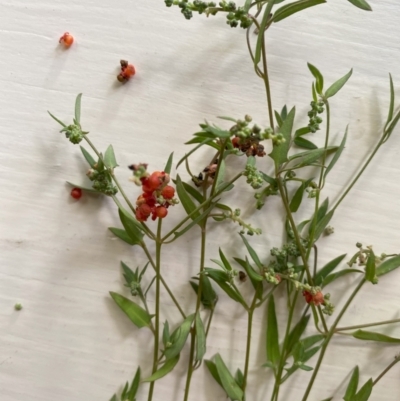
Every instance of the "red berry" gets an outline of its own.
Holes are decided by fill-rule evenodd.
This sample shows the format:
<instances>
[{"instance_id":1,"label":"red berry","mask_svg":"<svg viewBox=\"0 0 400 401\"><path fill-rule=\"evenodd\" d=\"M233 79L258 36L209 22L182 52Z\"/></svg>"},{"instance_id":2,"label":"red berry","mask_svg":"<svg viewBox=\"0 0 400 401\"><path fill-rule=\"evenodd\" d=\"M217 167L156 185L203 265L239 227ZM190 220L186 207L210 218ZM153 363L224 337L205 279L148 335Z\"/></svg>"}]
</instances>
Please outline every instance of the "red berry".
<instances>
[{"instance_id":1,"label":"red berry","mask_svg":"<svg viewBox=\"0 0 400 401\"><path fill-rule=\"evenodd\" d=\"M304 290L303 293L304 298L305 296L305 300L309 305L312 302L313 298L312 294L309 292Z\"/></svg>"},{"instance_id":2,"label":"red berry","mask_svg":"<svg viewBox=\"0 0 400 401\"><path fill-rule=\"evenodd\" d=\"M161 193L164 199L171 199L173 198L175 193L175 189L172 187L168 185L164 187Z\"/></svg>"},{"instance_id":3,"label":"red berry","mask_svg":"<svg viewBox=\"0 0 400 401\"><path fill-rule=\"evenodd\" d=\"M81 198L82 194L82 190L79 188L73 188L70 193L73 198L77 200L79 200Z\"/></svg>"},{"instance_id":4,"label":"red berry","mask_svg":"<svg viewBox=\"0 0 400 401\"><path fill-rule=\"evenodd\" d=\"M60 37L59 43L63 43L65 47L69 47L73 44L74 40L74 38L69 32L65 32L61 38Z\"/></svg>"},{"instance_id":5,"label":"red berry","mask_svg":"<svg viewBox=\"0 0 400 401\"><path fill-rule=\"evenodd\" d=\"M123 69L122 74L126 79L130 79L131 77L135 75L136 71L133 65L131 64L129 64Z\"/></svg>"},{"instance_id":6,"label":"red berry","mask_svg":"<svg viewBox=\"0 0 400 401\"><path fill-rule=\"evenodd\" d=\"M136 217L138 221L146 221L147 219L150 215L152 211L150 206L146 204L143 204L136 208Z\"/></svg>"},{"instance_id":7,"label":"red berry","mask_svg":"<svg viewBox=\"0 0 400 401\"><path fill-rule=\"evenodd\" d=\"M236 137L232 139L232 145L236 148L238 148L239 147L240 139L239 137Z\"/></svg>"},{"instance_id":8,"label":"red berry","mask_svg":"<svg viewBox=\"0 0 400 401\"><path fill-rule=\"evenodd\" d=\"M165 174L164 172L156 171L157 172L153 172L148 179L147 186L153 190L153 191L158 189L162 184L164 182L163 177Z\"/></svg>"},{"instance_id":9,"label":"red berry","mask_svg":"<svg viewBox=\"0 0 400 401\"><path fill-rule=\"evenodd\" d=\"M156 213L157 217L162 218L166 217L168 213L168 211L166 207L162 206L158 206L156 209Z\"/></svg>"},{"instance_id":10,"label":"red berry","mask_svg":"<svg viewBox=\"0 0 400 401\"><path fill-rule=\"evenodd\" d=\"M320 305L324 303L324 297L322 293L322 292L318 291L313 297L313 302L316 306Z\"/></svg>"}]
</instances>

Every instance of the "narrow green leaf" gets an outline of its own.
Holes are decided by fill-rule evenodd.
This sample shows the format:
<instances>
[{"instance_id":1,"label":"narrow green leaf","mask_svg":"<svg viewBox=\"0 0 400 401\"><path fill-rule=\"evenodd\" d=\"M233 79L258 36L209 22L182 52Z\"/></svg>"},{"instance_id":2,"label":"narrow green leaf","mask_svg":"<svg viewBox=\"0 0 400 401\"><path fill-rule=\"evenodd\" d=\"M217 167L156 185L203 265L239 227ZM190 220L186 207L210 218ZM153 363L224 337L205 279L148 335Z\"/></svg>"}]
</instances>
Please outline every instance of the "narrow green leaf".
<instances>
[{"instance_id":1,"label":"narrow green leaf","mask_svg":"<svg viewBox=\"0 0 400 401\"><path fill-rule=\"evenodd\" d=\"M263 277L257 273L248 261L247 256L245 261L239 258L234 258L234 260L242 266L246 272L256 292L257 296L258 299L262 299L263 287L261 283L263 279Z\"/></svg>"},{"instance_id":2,"label":"narrow green leaf","mask_svg":"<svg viewBox=\"0 0 400 401\"><path fill-rule=\"evenodd\" d=\"M140 383L141 372L140 367L138 367L130 388L127 395L128 395L128 397L127 401L134 401L139 387Z\"/></svg>"},{"instance_id":3,"label":"narrow green leaf","mask_svg":"<svg viewBox=\"0 0 400 401\"><path fill-rule=\"evenodd\" d=\"M191 326L194 319L194 314L192 314L187 317L179 327L172 333L171 338L173 341L172 345L165 350L164 354L167 360L174 358L180 353L183 348L185 344L190 331Z\"/></svg>"},{"instance_id":4,"label":"narrow green leaf","mask_svg":"<svg viewBox=\"0 0 400 401\"><path fill-rule=\"evenodd\" d=\"M390 102L387 120L385 125L385 129L383 130L386 130L386 128L389 124L393 118L394 109L395 97L394 86L392 77L390 73L389 72L390 84Z\"/></svg>"},{"instance_id":5,"label":"narrow green leaf","mask_svg":"<svg viewBox=\"0 0 400 401\"><path fill-rule=\"evenodd\" d=\"M118 399L116 395L114 394L112 398L111 397L110 401L118 401Z\"/></svg>"},{"instance_id":6,"label":"narrow green leaf","mask_svg":"<svg viewBox=\"0 0 400 401\"><path fill-rule=\"evenodd\" d=\"M325 98L329 98L334 96L346 83L351 76L353 71L352 68L348 73L334 83L326 90L325 94Z\"/></svg>"},{"instance_id":7,"label":"narrow green leaf","mask_svg":"<svg viewBox=\"0 0 400 401\"><path fill-rule=\"evenodd\" d=\"M327 398L321 401L332 401L333 399L333 397L329 397L331 398Z\"/></svg>"},{"instance_id":8,"label":"narrow green leaf","mask_svg":"<svg viewBox=\"0 0 400 401\"><path fill-rule=\"evenodd\" d=\"M274 298L272 294L268 302L267 315L266 345L267 360L271 362L277 366L280 358L279 339L278 327L277 322Z\"/></svg>"},{"instance_id":9,"label":"narrow green leaf","mask_svg":"<svg viewBox=\"0 0 400 401\"><path fill-rule=\"evenodd\" d=\"M218 116L216 117L223 120L230 121L236 123L237 123L237 119L231 118L233 117L223 116ZM249 0L246 0L246 5L249 1ZM250 0L250 5L251 4L251 0Z\"/></svg>"},{"instance_id":10,"label":"narrow green leaf","mask_svg":"<svg viewBox=\"0 0 400 401\"><path fill-rule=\"evenodd\" d=\"M306 371L312 371L313 369L312 367L302 364L300 366L299 364L299 369Z\"/></svg>"},{"instance_id":11,"label":"narrow green leaf","mask_svg":"<svg viewBox=\"0 0 400 401\"><path fill-rule=\"evenodd\" d=\"M275 179L268 175L260 171L261 177L262 175L263 180L270 184L270 185L277 186L277 182L276 179Z\"/></svg>"},{"instance_id":12,"label":"narrow green leaf","mask_svg":"<svg viewBox=\"0 0 400 401\"><path fill-rule=\"evenodd\" d=\"M244 382L244 376L241 370L238 368L235 375L235 379L240 388L243 388Z\"/></svg>"},{"instance_id":13,"label":"narrow green leaf","mask_svg":"<svg viewBox=\"0 0 400 401\"><path fill-rule=\"evenodd\" d=\"M365 274L365 278L366 280L372 282L370 283L374 283L375 279L376 264L375 259L375 255L373 251L371 250L370 249L370 253L367 259Z\"/></svg>"},{"instance_id":14,"label":"narrow green leaf","mask_svg":"<svg viewBox=\"0 0 400 401\"><path fill-rule=\"evenodd\" d=\"M57 118L51 113L48 110L48 114L57 122L62 126L65 128L68 126L62 122L62 121Z\"/></svg>"},{"instance_id":15,"label":"narrow green leaf","mask_svg":"<svg viewBox=\"0 0 400 401\"><path fill-rule=\"evenodd\" d=\"M316 334L303 338L301 341L304 346L304 348L307 354L309 348L313 346L315 344L319 342L324 340L325 337L322 335L320 334ZM303 358L303 362L305 362L308 360L304 359ZM321 345L322 344L318 345L321 346Z\"/></svg>"},{"instance_id":16,"label":"narrow green leaf","mask_svg":"<svg viewBox=\"0 0 400 401\"><path fill-rule=\"evenodd\" d=\"M191 217L193 219L197 218L200 214L199 210L196 213L190 214L196 209L196 206L191 198L186 191L185 188L182 183L181 179L179 175L177 175L176 182L176 188L179 199L188 215L191 214Z\"/></svg>"},{"instance_id":17,"label":"narrow green leaf","mask_svg":"<svg viewBox=\"0 0 400 401\"><path fill-rule=\"evenodd\" d=\"M110 292L111 296L116 303L121 309L128 317L138 328L147 327L150 325L151 320L151 316L147 312L147 311L137 304L125 297L119 294L114 292Z\"/></svg>"},{"instance_id":18,"label":"narrow green leaf","mask_svg":"<svg viewBox=\"0 0 400 401\"><path fill-rule=\"evenodd\" d=\"M357 365L354 369L348 385L344 396L343 399L345 401L352 401L354 396L355 396L357 391L359 379L359 368Z\"/></svg>"},{"instance_id":19,"label":"narrow green leaf","mask_svg":"<svg viewBox=\"0 0 400 401\"><path fill-rule=\"evenodd\" d=\"M165 167L164 170L165 173L170 174L171 172L172 165L173 161L173 156L174 152L172 152L169 157L168 159Z\"/></svg>"},{"instance_id":20,"label":"narrow green leaf","mask_svg":"<svg viewBox=\"0 0 400 401\"><path fill-rule=\"evenodd\" d=\"M387 128L385 128L385 131L386 137L384 141L385 142L388 140L399 121L400 117L400 110L395 116Z\"/></svg>"},{"instance_id":21,"label":"narrow green leaf","mask_svg":"<svg viewBox=\"0 0 400 401\"><path fill-rule=\"evenodd\" d=\"M294 167L298 168L301 167L308 166L314 163L324 156L324 154L328 154L337 150L339 148L335 146L331 146L327 148L319 148L299 153L294 155L290 157L290 160L295 160L300 159L298 162L293 165L293 169Z\"/></svg>"},{"instance_id":22,"label":"narrow green leaf","mask_svg":"<svg viewBox=\"0 0 400 401\"><path fill-rule=\"evenodd\" d=\"M289 335L286 352L290 353L291 352L296 343L298 343L300 339L306 328L310 318L310 315L303 315L299 322L294 326Z\"/></svg>"},{"instance_id":23,"label":"narrow green leaf","mask_svg":"<svg viewBox=\"0 0 400 401\"><path fill-rule=\"evenodd\" d=\"M114 150L112 145L109 145L104 155L104 162L105 166L111 169L112 169L118 166L118 165L116 161Z\"/></svg>"},{"instance_id":24,"label":"narrow green leaf","mask_svg":"<svg viewBox=\"0 0 400 401\"><path fill-rule=\"evenodd\" d=\"M206 352L206 336L203 322L201 318L199 312L198 314L197 312L195 321L196 335L196 353L195 360L200 362L203 358Z\"/></svg>"},{"instance_id":25,"label":"narrow green leaf","mask_svg":"<svg viewBox=\"0 0 400 401\"><path fill-rule=\"evenodd\" d=\"M325 178L334 166L338 160L344 148L346 143L348 130L348 125L346 128L345 134L338 149L335 153L332 159L326 169L324 173L324 178Z\"/></svg>"},{"instance_id":26,"label":"narrow green leaf","mask_svg":"<svg viewBox=\"0 0 400 401\"><path fill-rule=\"evenodd\" d=\"M221 249L220 247L219 250L219 255L223 264L223 265L227 271L232 271L232 268L229 262L224 254Z\"/></svg>"},{"instance_id":27,"label":"narrow green leaf","mask_svg":"<svg viewBox=\"0 0 400 401\"><path fill-rule=\"evenodd\" d=\"M286 5L280 8L274 13L273 20L275 23L280 21L298 12L308 8L314 6L321 4L326 3L326 0L300 0Z\"/></svg>"},{"instance_id":28,"label":"narrow green leaf","mask_svg":"<svg viewBox=\"0 0 400 401\"><path fill-rule=\"evenodd\" d=\"M257 282L261 282L264 280L263 276L262 276L256 272L250 264L246 256L245 261L245 269L249 277L253 280Z\"/></svg>"},{"instance_id":29,"label":"narrow green leaf","mask_svg":"<svg viewBox=\"0 0 400 401\"><path fill-rule=\"evenodd\" d=\"M195 200L199 202L199 204L200 204L204 203L205 199L203 195L195 188L189 184L185 182L182 182L182 184L187 193L192 196ZM176 179L174 182L175 182L176 185Z\"/></svg>"},{"instance_id":30,"label":"narrow green leaf","mask_svg":"<svg viewBox=\"0 0 400 401\"><path fill-rule=\"evenodd\" d=\"M288 113L287 110L287 105L284 105L281 111L280 115L282 119L283 122L286 118ZM274 3L277 4L277 2Z\"/></svg>"},{"instance_id":31,"label":"narrow green leaf","mask_svg":"<svg viewBox=\"0 0 400 401\"><path fill-rule=\"evenodd\" d=\"M360 340L371 341L399 344L400 342L400 338L396 338L392 337L379 333L362 330L358 330L352 333L351 333L353 337Z\"/></svg>"},{"instance_id":32,"label":"narrow green leaf","mask_svg":"<svg viewBox=\"0 0 400 401\"><path fill-rule=\"evenodd\" d=\"M321 285L323 281L333 270L337 268L342 261L346 256L348 254L344 254L337 257L331 261L329 262L322 268L317 272L314 278L314 285L319 286Z\"/></svg>"},{"instance_id":33,"label":"narrow green leaf","mask_svg":"<svg viewBox=\"0 0 400 401\"><path fill-rule=\"evenodd\" d=\"M317 149L317 147L315 144L308 140L301 137L298 137L294 139L294 144L298 146L299 147L309 149Z\"/></svg>"},{"instance_id":34,"label":"narrow green leaf","mask_svg":"<svg viewBox=\"0 0 400 401\"><path fill-rule=\"evenodd\" d=\"M219 169L218 176L215 178L217 182L216 185L217 188L221 186L223 183L225 176L225 169L226 165L225 164L225 160L220 160L219 163Z\"/></svg>"},{"instance_id":35,"label":"narrow green leaf","mask_svg":"<svg viewBox=\"0 0 400 401\"><path fill-rule=\"evenodd\" d=\"M282 126L283 122L283 121L279 113L275 110L274 112L276 121L278 125L279 129Z\"/></svg>"},{"instance_id":36,"label":"narrow green leaf","mask_svg":"<svg viewBox=\"0 0 400 401\"><path fill-rule=\"evenodd\" d=\"M89 153L86 149L81 146L80 147L81 151L84 157L90 166L93 168L96 163L96 162L92 156Z\"/></svg>"},{"instance_id":37,"label":"narrow green leaf","mask_svg":"<svg viewBox=\"0 0 400 401\"><path fill-rule=\"evenodd\" d=\"M262 269L263 267L263 266L256 252L255 251L250 245L248 241L244 235L242 234L240 234L245 245L252 259L256 264L259 269Z\"/></svg>"},{"instance_id":38,"label":"narrow green leaf","mask_svg":"<svg viewBox=\"0 0 400 401\"><path fill-rule=\"evenodd\" d=\"M305 220L303 221L296 226L298 227L296 227L298 232L299 232L300 235L306 225L311 221L309 220Z\"/></svg>"},{"instance_id":39,"label":"narrow green leaf","mask_svg":"<svg viewBox=\"0 0 400 401\"><path fill-rule=\"evenodd\" d=\"M324 81L323 77L321 73L316 67L309 63L307 63L309 69L312 74L315 78L316 79L316 83L315 88L318 94L322 95Z\"/></svg>"},{"instance_id":40,"label":"narrow green leaf","mask_svg":"<svg viewBox=\"0 0 400 401\"><path fill-rule=\"evenodd\" d=\"M296 130L294 136L296 138L301 137L299 136L303 136L309 133L311 133L311 131L309 127L307 126L308 127L304 127Z\"/></svg>"},{"instance_id":41,"label":"narrow green leaf","mask_svg":"<svg viewBox=\"0 0 400 401\"><path fill-rule=\"evenodd\" d=\"M221 381L222 386L230 399L237 401L242 401L243 397L243 392L229 371L224 362L219 354L216 354L214 358L217 371Z\"/></svg>"},{"instance_id":42,"label":"narrow green leaf","mask_svg":"<svg viewBox=\"0 0 400 401\"><path fill-rule=\"evenodd\" d=\"M90 188L75 184L71 182L67 181L65 182L74 188L79 188L85 191L92 193L101 194L100 192L92 188Z\"/></svg>"},{"instance_id":43,"label":"narrow green leaf","mask_svg":"<svg viewBox=\"0 0 400 401\"><path fill-rule=\"evenodd\" d=\"M386 260L379 265L376 269L376 274L378 277L386 274L400 267L400 255L399 255Z\"/></svg>"},{"instance_id":44,"label":"narrow green leaf","mask_svg":"<svg viewBox=\"0 0 400 401\"><path fill-rule=\"evenodd\" d=\"M211 277L218 285L230 298L244 306L244 308L247 308L247 305L244 299L241 294L232 287L227 282L220 280L216 280Z\"/></svg>"},{"instance_id":45,"label":"narrow green leaf","mask_svg":"<svg viewBox=\"0 0 400 401\"><path fill-rule=\"evenodd\" d=\"M326 214L329 206L329 198L326 198L323 202L318 209L317 214L317 223L322 220L323 216L324 218Z\"/></svg>"},{"instance_id":46,"label":"narrow green leaf","mask_svg":"<svg viewBox=\"0 0 400 401\"><path fill-rule=\"evenodd\" d=\"M166 320L164 324L163 332L162 336L162 340L165 347L170 341L170 337L169 324L167 320Z\"/></svg>"},{"instance_id":47,"label":"narrow green leaf","mask_svg":"<svg viewBox=\"0 0 400 401\"><path fill-rule=\"evenodd\" d=\"M314 82L312 82L312 95L314 102L317 102L318 100L317 92L315 86Z\"/></svg>"},{"instance_id":48,"label":"narrow green leaf","mask_svg":"<svg viewBox=\"0 0 400 401\"><path fill-rule=\"evenodd\" d=\"M299 208L301 204L303 197L304 192L307 187L312 180L310 179L306 181L301 183L299 187L296 191L290 203L290 209L292 213L296 213Z\"/></svg>"},{"instance_id":49,"label":"narrow green leaf","mask_svg":"<svg viewBox=\"0 0 400 401\"><path fill-rule=\"evenodd\" d=\"M254 61L255 67L260 62L261 56L261 50L264 39L265 30L267 26L271 19L271 11L275 3L275 0L269 0L265 8L258 35L255 51Z\"/></svg>"},{"instance_id":50,"label":"narrow green leaf","mask_svg":"<svg viewBox=\"0 0 400 401\"><path fill-rule=\"evenodd\" d=\"M287 155L290 147L291 139L291 134L293 126L295 114L295 108L292 108L287 117L283 123L281 129L280 127L280 132L285 140L286 141L278 145L274 145L272 151L269 155L275 162L278 165L287 161L288 159Z\"/></svg>"},{"instance_id":51,"label":"narrow green leaf","mask_svg":"<svg viewBox=\"0 0 400 401\"><path fill-rule=\"evenodd\" d=\"M315 241L318 239L325 229L326 227L329 223L334 213L334 210L332 210L329 212L317 223L315 231Z\"/></svg>"},{"instance_id":52,"label":"narrow green leaf","mask_svg":"<svg viewBox=\"0 0 400 401\"><path fill-rule=\"evenodd\" d=\"M214 362L210 360L205 360L204 362L212 376L219 385L223 388L223 387L218 371L216 366Z\"/></svg>"},{"instance_id":53,"label":"narrow green leaf","mask_svg":"<svg viewBox=\"0 0 400 401\"><path fill-rule=\"evenodd\" d=\"M347 0L355 6L363 10L370 11L372 11L372 9L370 5L368 4L366 0Z\"/></svg>"},{"instance_id":54,"label":"narrow green leaf","mask_svg":"<svg viewBox=\"0 0 400 401\"><path fill-rule=\"evenodd\" d=\"M81 103L82 93L79 93L77 97L75 103L75 119L78 124L80 124L81 112Z\"/></svg>"},{"instance_id":55,"label":"narrow green leaf","mask_svg":"<svg viewBox=\"0 0 400 401\"><path fill-rule=\"evenodd\" d=\"M142 380L142 382L152 382L157 380L165 376L172 371L178 362L180 357L180 353L174 357L170 359L167 360L156 372L149 377L145 379Z\"/></svg>"},{"instance_id":56,"label":"narrow green leaf","mask_svg":"<svg viewBox=\"0 0 400 401\"><path fill-rule=\"evenodd\" d=\"M324 287L331 283L339 278L348 274L355 273L364 273L360 270L356 269L345 269L336 273L328 275L328 276L324 278L322 283L321 286Z\"/></svg>"},{"instance_id":57,"label":"narrow green leaf","mask_svg":"<svg viewBox=\"0 0 400 401\"><path fill-rule=\"evenodd\" d=\"M130 245L135 245L139 243L140 242L136 242L133 240L131 238L127 233L125 230L118 228L112 227L107 228L117 237L119 238Z\"/></svg>"},{"instance_id":58,"label":"narrow green leaf","mask_svg":"<svg viewBox=\"0 0 400 401\"><path fill-rule=\"evenodd\" d=\"M119 208L119 215L121 222L122 223L124 227L126 232L131 239L131 241L135 244L141 244L144 236L140 223L132 216L125 210L121 208Z\"/></svg>"},{"instance_id":59,"label":"narrow green leaf","mask_svg":"<svg viewBox=\"0 0 400 401\"><path fill-rule=\"evenodd\" d=\"M369 379L361 388L359 391L352 400L353 401L367 401L369 398L372 392L373 386L373 380L371 379Z\"/></svg>"},{"instance_id":60,"label":"narrow green leaf","mask_svg":"<svg viewBox=\"0 0 400 401\"><path fill-rule=\"evenodd\" d=\"M207 126L205 129L206 132L210 133L216 138L225 139L231 137L232 133L229 131L227 131L215 126Z\"/></svg>"},{"instance_id":61,"label":"narrow green leaf","mask_svg":"<svg viewBox=\"0 0 400 401\"><path fill-rule=\"evenodd\" d=\"M183 157L180 159L176 167L177 169L181 163L185 161L188 157L201 147L206 144L214 140L210 138L207 138L204 140L196 146Z\"/></svg>"}]
</instances>

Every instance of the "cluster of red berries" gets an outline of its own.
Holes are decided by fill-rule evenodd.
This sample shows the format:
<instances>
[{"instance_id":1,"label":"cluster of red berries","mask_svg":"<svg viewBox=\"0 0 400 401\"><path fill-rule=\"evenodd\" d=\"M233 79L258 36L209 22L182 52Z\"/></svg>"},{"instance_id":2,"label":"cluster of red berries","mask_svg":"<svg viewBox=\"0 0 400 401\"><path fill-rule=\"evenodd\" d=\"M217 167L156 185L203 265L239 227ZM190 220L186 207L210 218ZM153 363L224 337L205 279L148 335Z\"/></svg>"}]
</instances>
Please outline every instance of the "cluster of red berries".
<instances>
[{"instance_id":1,"label":"cluster of red berries","mask_svg":"<svg viewBox=\"0 0 400 401\"><path fill-rule=\"evenodd\" d=\"M137 207L136 210L136 217L138 221L144 222L151 216L152 220L166 217L168 213L168 207L176 203L174 199L175 189L167 183L171 180L168 173L157 171L148 176L140 178L143 192L138 198L136 202Z\"/></svg>"},{"instance_id":2,"label":"cluster of red berries","mask_svg":"<svg viewBox=\"0 0 400 401\"><path fill-rule=\"evenodd\" d=\"M311 292L304 290L303 293L305 300L308 304L314 304L316 307L325 303L325 300L323 295L321 291L319 291L314 294L311 293Z\"/></svg>"},{"instance_id":3,"label":"cluster of red berries","mask_svg":"<svg viewBox=\"0 0 400 401\"><path fill-rule=\"evenodd\" d=\"M136 71L134 66L133 65L128 63L129 62L125 60L121 60L120 63L121 67L121 71L119 75L117 77L118 81L123 83L128 81L131 77L135 75Z\"/></svg>"},{"instance_id":4,"label":"cluster of red berries","mask_svg":"<svg viewBox=\"0 0 400 401\"><path fill-rule=\"evenodd\" d=\"M65 32L60 38L59 41L60 45L62 43L65 47L69 48L73 43L74 42L74 38L69 32Z\"/></svg>"}]
</instances>

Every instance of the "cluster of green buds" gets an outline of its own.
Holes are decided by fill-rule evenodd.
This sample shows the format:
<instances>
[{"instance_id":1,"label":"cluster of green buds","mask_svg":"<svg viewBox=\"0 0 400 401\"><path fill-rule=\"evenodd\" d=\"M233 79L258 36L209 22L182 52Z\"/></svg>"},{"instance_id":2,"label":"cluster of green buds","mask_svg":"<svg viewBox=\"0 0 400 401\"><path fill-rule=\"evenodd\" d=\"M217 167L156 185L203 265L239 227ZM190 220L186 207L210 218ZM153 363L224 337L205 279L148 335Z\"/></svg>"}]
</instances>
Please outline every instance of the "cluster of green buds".
<instances>
[{"instance_id":1,"label":"cluster of green buds","mask_svg":"<svg viewBox=\"0 0 400 401\"><path fill-rule=\"evenodd\" d=\"M173 5L179 6L184 17L189 20L193 17L193 11L200 14L204 13L208 9L217 7L215 2L206 2L199 0L194 0L192 3L187 0L165 0L166 7L170 7Z\"/></svg>"},{"instance_id":2,"label":"cluster of green buds","mask_svg":"<svg viewBox=\"0 0 400 401\"><path fill-rule=\"evenodd\" d=\"M70 142L74 144L78 144L83 140L84 136L85 135L89 133L87 132L82 131L80 124L72 124L70 125L65 127L59 132L64 132L66 137Z\"/></svg>"},{"instance_id":3,"label":"cluster of green buds","mask_svg":"<svg viewBox=\"0 0 400 401\"><path fill-rule=\"evenodd\" d=\"M129 288L132 296L138 296L143 297L143 292L141 286L141 281L144 274L147 268L148 264L149 263L146 264L144 268L140 272L138 266L133 272L125 263L121 262L122 267L124 272L123 276L124 276L126 282L125 286Z\"/></svg>"},{"instance_id":4,"label":"cluster of green buds","mask_svg":"<svg viewBox=\"0 0 400 401\"><path fill-rule=\"evenodd\" d=\"M256 167L256 166L249 164L247 164L243 173L243 175L247 177L247 178L246 182L251 185L251 187L255 189L259 189L263 184L264 181L261 174Z\"/></svg>"},{"instance_id":5,"label":"cluster of green buds","mask_svg":"<svg viewBox=\"0 0 400 401\"><path fill-rule=\"evenodd\" d=\"M227 24L234 28L240 24L240 27L246 29L251 26L253 22L249 14L245 11L244 7L236 7L235 3L231 1L227 2L222 0L219 5L224 11L228 11L227 20Z\"/></svg>"},{"instance_id":6,"label":"cluster of green buds","mask_svg":"<svg viewBox=\"0 0 400 401\"><path fill-rule=\"evenodd\" d=\"M287 261L288 257L293 256L291 257L296 257L300 256L300 253L296 244L293 240L291 242L284 244L281 249L275 247L270 250L270 252L271 256L275 257L277 262L280 267L280 269L284 269L287 268Z\"/></svg>"},{"instance_id":7,"label":"cluster of green buds","mask_svg":"<svg viewBox=\"0 0 400 401\"><path fill-rule=\"evenodd\" d=\"M319 188L318 190L318 185L315 181L311 181L306 189L306 191L308 194L308 198L315 198L317 195Z\"/></svg>"},{"instance_id":8,"label":"cluster of green buds","mask_svg":"<svg viewBox=\"0 0 400 401\"><path fill-rule=\"evenodd\" d=\"M251 236L255 234L256 235L260 235L263 231L259 228L254 228L249 224L244 222L240 217L241 213L241 209L235 209L233 213L232 213L230 217L233 221L238 223L242 228L242 229L239 234L246 234Z\"/></svg>"},{"instance_id":9,"label":"cluster of green buds","mask_svg":"<svg viewBox=\"0 0 400 401\"><path fill-rule=\"evenodd\" d=\"M141 164L133 164L127 167L134 173L130 179L132 181L138 186L142 186L142 180L145 178L149 177L149 174L147 170L148 164L144 163L139 163Z\"/></svg>"},{"instance_id":10,"label":"cluster of green buds","mask_svg":"<svg viewBox=\"0 0 400 401\"><path fill-rule=\"evenodd\" d=\"M275 272L273 268L268 268L264 273L264 277L267 282L274 285L278 285L281 281L282 279L280 275Z\"/></svg>"},{"instance_id":11,"label":"cluster of green buds","mask_svg":"<svg viewBox=\"0 0 400 401\"><path fill-rule=\"evenodd\" d=\"M324 235L328 236L334 233L334 227L330 226L327 226L324 231Z\"/></svg>"},{"instance_id":12,"label":"cluster of green buds","mask_svg":"<svg viewBox=\"0 0 400 401\"><path fill-rule=\"evenodd\" d=\"M254 196L257 201L256 202L256 207L259 211L265 204L267 196L268 197L274 195L278 195L279 192L277 186L273 185L269 185L260 192L256 193Z\"/></svg>"},{"instance_id":13,"label":"cluster of green buds","mask_svg":"<svg viewBox=\"0 0 400 401\"><path fill-rule=\"evenodd\" d=\"M314 133L318 130L320 129L319 124L322 123L322 119L317 115L323 113L324 109L324 104L322 100L317 101L319 102L313 101L311 101L310 106L311 104L311 109L308 113L309 120L309 124L308 126L311 132Z\"/></svg>"},{"instance_id":14,"label":"cluster of green buds","mask_svg":"<svg viewBox=\"0 0 400 401\"><path fill-rule=\"evenodd\" d=\"M103 162L100 159L92 168L88 170L87 175L90 180L93 181L92 187L97 191L109 196L115 195L118 191L117 187L113 185L113 181L110 173L105 167Z\"/></svg>"}]
</instances>

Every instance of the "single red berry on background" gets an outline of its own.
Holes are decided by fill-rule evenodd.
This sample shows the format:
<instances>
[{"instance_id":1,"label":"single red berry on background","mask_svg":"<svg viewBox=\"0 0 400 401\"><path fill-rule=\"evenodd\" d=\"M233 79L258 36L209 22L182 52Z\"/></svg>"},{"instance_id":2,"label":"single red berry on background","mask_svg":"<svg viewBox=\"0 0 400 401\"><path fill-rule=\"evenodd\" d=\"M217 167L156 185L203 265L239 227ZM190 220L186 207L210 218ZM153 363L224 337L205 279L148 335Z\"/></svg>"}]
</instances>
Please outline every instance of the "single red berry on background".
<instances>
[{"instance_id":1,"label":"single red berry on background","mask_svg":"<svg viewBox=\"0 0 400 401\"><path fill-rule=\"evenodd\" d=\"M122 72L123 76L127 79L129 79L133 76L134 76L136 72L135 68L132 64L128 64L127 67L124 68Z\"/></svg>"},{"instance_id":2,"label":"single red berry on background","mask_svg":"<svg viewBox=\"0 0 400 401\"><path fill-rule=\"evenodd\" d=\"M82 194L82 190L79 188L73 188L71 191L71 197L72 197L77 200L79 200L81 198Z\"/></svg>"},{"instance_id":3,"label":"single red berry on background","mask_svg":"<svg viewBox=\"0 0 400 401\"><path fill-rule=\"evenodd\" d=\"M65 32L60 38L59 43L63 43L65 47L69 47L73 44L74 40L74 38L69 32Z\"/></svg>"},{"instance_id":4,"label":"single red berry on background","mask_svg":"<svg viewBox=\"0 0 400 401\"><path fill-rule=\"evenodd\" d=\"M164 187L161 193L164 199L168 199L168 200L173 198L175 193L175 189L172 187L168 185Z\"/></svg>"},{"instance_id":5,"label":"single red berry on background","mask_svg":"<svg viewBox=\"0 0 400 401\"><path fill-rule=\"evenodd\" d=\"M158 206L156 209L156 213L157 217L162 218L166 217L168 213L168 211L166 207L162 206Z\"/></svg>"}]
</instances>

